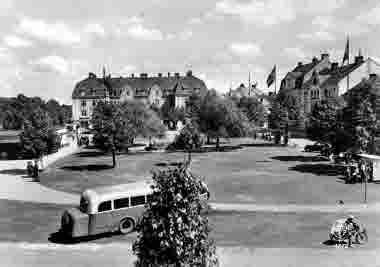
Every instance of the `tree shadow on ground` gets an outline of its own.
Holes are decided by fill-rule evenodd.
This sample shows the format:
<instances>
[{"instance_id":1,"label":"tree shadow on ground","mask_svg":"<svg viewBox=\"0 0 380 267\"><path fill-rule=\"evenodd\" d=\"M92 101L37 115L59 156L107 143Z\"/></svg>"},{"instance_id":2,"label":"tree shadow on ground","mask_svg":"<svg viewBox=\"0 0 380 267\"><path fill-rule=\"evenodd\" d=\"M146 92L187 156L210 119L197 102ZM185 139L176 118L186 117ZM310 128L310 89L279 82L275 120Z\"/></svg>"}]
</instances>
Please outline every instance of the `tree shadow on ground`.
<instances>
[{"instance_id":1,"label":"tree shadow on ground","mask_svg":"<svg viewBox=\"0 0 380 267\"><path fill-rule=\"evenodd\" d=\"M77 157L95 157L104 156L107 154L101 151L95 150L97 151L85 151L79 152L74 155Z\"/></svg>"},{"instance_id":2,"label":"tree shadow on ground","mask_svg":"<svg viewBox=\"0 0 380 267\"><path fill-rule=\"evenodd\" d=\"M303 156L300 155L296 156L277 156L271 157L272 159L282 161L291 161L308 162L313 162L330 161L326 158L321 156Z\"/></svg>"},{"instance_id":3,"label":"tree shadow on ground","mask_svg":"<svg viewBox=\"0 0 380 267\"><path fill-rule=\"evenodd\" d=\"M97 171L110 169L114 168L110 165L102 164L90 164L86 165L82 165L64 166L59 169L65 170L74 171Z\"/></svg>"},{"instance_id":4,"label":"tree shadow on ground","mask_svg":"<svg viewBox=\"0 0 380 267\"><path fill-rule=\"evenodd\" d=\"M193 149L189 152L194 153L200 153L219 152L229 152L241 149L244 148L240 145L234 145L232 146L222 146L217 149L214 147L203 147L199 149ZM172 153L183 152L187 153L188 152L187 150L179 149L172 149L164 151L167 153Z\"/></svg>"},{"instance_id":5,"label":"tree shadow on ground","mask_svg":"<svg viewBox=\"0 0 380 267\"><path fill-rule=\"evenodd\" d=\"M24 169L10 169L6 170L2 170L1 169L0 174L12 175L16 175L18 176L20 175L24 175L26 174L26 170Z\"/></svg>"},{"instance_id":6,"label":"tree shadow on ground","mask_svg":"<svg viewBox=\"0 0 380 267\"><path fill-rule=\"evenodd\" d=\"M250 144L240 144L240 146L245 147L282 147L284 146L280 144L268 143L254 143Z\"/></svg>"},{"instance_id":7,"label":"tree shadow on ground","mask_svg":"<svg viewBox=\"0 0 380 267\"><path fill-rule=\"evenodd\" d=\"M160 167L168 167L172 166L174 167L178 167L182 166L183 162L158 162L160 163L156 163L155 166Z\"/></svg>"},{"instance_id":8,"label":"tree shadow on ground","mask_svg":"<svg viewBox=\"0 0 380 267\"><path fill-rule=\"evenodd\" d=\"M110 238L116 235L120 235L121 234L115 233L111 233L113 232L99 234L90 236L86 236L82 237L72 238L65 236L62 232L58 231L57 232L50 234L48 240L53 243L60 244L64 244L68 245L94 241L95 240L106 238Z\"/></svg>"},{"instance_id":9,"label":"tree shadow on ground","mask_svg":"<svg viewBox=\"0 0 380 267\"><path fill-rule=\"evenodd\" d=\"M329 239L330 240L327 240L321 243L324 245L327 246L343 246L348 245L348 243L344 241L337 241Z\"/></svg>"},{"instance_id":10,"label":"tree shadow on ground","mask_svg":"<svg viewBox=\"0 0 380 267\"><path fill-rule=\"evenodd\" d=\"M337 176L344 174L344 168L341 167L328 164L301 164L291 167L289 167L289 170L293 171L297 171L303 173L310 173L318 175Z\"/></svg>"}]
</instances>

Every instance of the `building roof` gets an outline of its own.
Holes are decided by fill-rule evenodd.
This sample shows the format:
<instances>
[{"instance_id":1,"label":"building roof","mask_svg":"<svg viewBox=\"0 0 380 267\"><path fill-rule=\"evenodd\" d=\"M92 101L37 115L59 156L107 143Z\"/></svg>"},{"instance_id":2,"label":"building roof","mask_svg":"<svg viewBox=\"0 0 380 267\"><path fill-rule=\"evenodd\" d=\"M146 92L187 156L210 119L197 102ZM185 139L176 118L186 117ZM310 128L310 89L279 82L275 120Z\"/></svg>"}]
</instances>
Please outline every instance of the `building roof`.
<instances>
[{"instance_id":1,"label":"building roof","mask_svg":"<svg viewBox=\"0 0 380 267\"><path fill-rule=\"evenodd\" d=\"M326 75L330 75L321 85L322 87L328 85L334 85L338 83L363 64L364 64L364 61L359 61L361 62L357 62L343 66L339 67L335 70L330 69L326 69L321 71L320 74Z\"/></svg>"},{"instance_id":2,"label":"building roof","mask_svg":"<svg viewBox=\"0 0 380 267\"><path fill-rule=\"evenodd\" d=\"M147 76L141 77L119 77L115 78L113 77L99 78L92 74L87 78L77 83L72 94L72 98L103 98L106 96L107 88L109 90L110 98L119 98L123 88L129 87L133 89L136 97L147 97L151 88L155 85L159 86L165 93L186 94L191 94L195 90L201 90L199 91L207 90L205 83L200 79L192 75L189 71L185 76L179 76L179 75L167 77L158 77L160 76L152 77Z\"/></svg>"}]
</instances>

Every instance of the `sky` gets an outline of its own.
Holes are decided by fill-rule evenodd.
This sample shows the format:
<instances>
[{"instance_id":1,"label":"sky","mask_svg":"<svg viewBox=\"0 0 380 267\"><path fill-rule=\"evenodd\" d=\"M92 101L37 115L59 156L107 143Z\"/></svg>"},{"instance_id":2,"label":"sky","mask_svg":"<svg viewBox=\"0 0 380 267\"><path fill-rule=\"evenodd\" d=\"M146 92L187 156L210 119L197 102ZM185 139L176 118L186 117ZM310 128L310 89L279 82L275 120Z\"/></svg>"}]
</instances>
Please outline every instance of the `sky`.
<instances>
[{"instance_id":1,"label":"sky","mask_svg":"<svg viewBox=\"0 0 380 267\"><path fill-rule=\"evenodd\" d=\"M347 37L349 35L351 59L361 47L364 57L380 58L380 2L376 0L196 0L189 1L177 0L114 0L110 1L94 0L0 0L0 96L15 96L20 93L30 96L39 96L45 99L53 98L70 105L72 91L77 82L87 77L90 71L100 75L103 66L114 76L128 76L132 73L164 74L178 72L183 73L191 69L194 75L204 80L209 88L213 88L222 93L243 83L247 84L250 72L252 82L256 82L262 91L274 91L273 87L267 88L265 81L273 66L277 65L277 86L286 73L296 66L299 61L306 62L326 51L333 60L341 62Z\"/></svg>"}]
</instances>

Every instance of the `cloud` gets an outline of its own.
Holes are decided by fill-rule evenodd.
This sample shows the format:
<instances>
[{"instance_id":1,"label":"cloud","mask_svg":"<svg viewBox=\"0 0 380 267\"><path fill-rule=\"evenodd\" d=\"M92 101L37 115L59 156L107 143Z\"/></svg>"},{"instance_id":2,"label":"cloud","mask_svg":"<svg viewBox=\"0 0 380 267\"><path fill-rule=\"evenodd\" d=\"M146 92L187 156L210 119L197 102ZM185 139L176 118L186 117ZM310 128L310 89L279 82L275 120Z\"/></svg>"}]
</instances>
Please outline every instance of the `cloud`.
<instances>
[{"instance_id":1,"label":"cloud","mask_svg":"<svg viewBox=\"0 0 380 267\"><path fill-rule=\"evenodd\" d=\"M127 65L125 66L119 71L120 75L124 76L128 76L131 73L136 70L136 66L132 65Z\"/></svg>"},{"instance_id":2,"label":"cloud","mask_svg":"<svg viewBox=\"0 0 380 267\"><path fill-rule=\"evenodd\" d=\"M3 38L3 40L5 45L9 47L15 48L28 47L32 46L33 44L32 42L26 39L21 38L15 35L8 35Z\"/></svg>"},{"instance_id":3,"label":"cloud","mask_svg":"<svg viewBox=\"0 0 380 267\"><path fill-rule=\"evenodd\" d=\"M215 11L222 14L227 15L231 15L240 17L243 21L251 23L256 23L260 25L264 25L268 26L272 25L277 24L283 21L292 21L295 17L295 11L289 3L289 1L283 0L269 0L265 2L256 0L253 0L244 2L240 2L236 0L222 0L217 2L215 7Z\"/></svg>"},{"instance_id":4,"label":"cloud","mask_svg":"<svg viewBox=\"0 0 380 267\"><path fill-rule=\"evenodd\" d=\"M380 25L380 4L377 5L377 6L371 9L366 12L364 12L358 16L357 20L360 22L370 25Z\"/></svg>"},{"instance_id":5,"label":"cloud","mask_svg":"<svg viewBox=\"0 0 380 267\"><path fill-rule=\"evenodd\" d=\"M201 24L202 23L202 19L199 17L193 17L195 18L191 18L188 22L188 24L195 25Z\"/></svg>"},{"instance_id":6,"label":"cloud","mask_svg":"<svg viewBox=\"0 0 380 267\"><path fill-rule=\"evenodd\" d=\"M336 39L330 32L326 31L315 31L317 32L307 33L302 33L297 35L297 38L304 40L311 41L332 41Z\"/></svg>"},{"instance_id":7,"label":"cloud","mask_svg":"<svg viewBox=\"0 0 380 267\"><path fill-rule=\"evenodd\" d=\"M131 25L127 30L127 34L131 37L136 39L145 40L161 40L163 39L163 35L161 31L157 29L153 28L148 28L146 27L142 24L134 24L136 25Z\"/></svg>"},{"instance_id":8,"label":"cloud","mask_svg":"<svg viewBox=\"0 0 380 267\"><path fill-rule=\"evenodd\" d=\"M301 1L297 0L293 0L288 2L293 2L293 5L296 6L297 11L300 13L311 15L329 14L338 9L343 7L345 5L346 1L347 0L317 0L319 1L311 0L305 0Z\"/></svg>"},{"instance_id":9,"label":"cloud","mask_svg":"<svg viewBox=\"0 0 380 267\"><path fill-rule=\"evenodd\" d=\"M49 56L43 57L31 63L34 67L34 71L39 72L55 72L63 74L68 73L70 69L70 64L62 57L54 55Z\"/></svg>"},{"instance_id":10,"label":"cloud","mask_svg":"<svg viewBox=\"0 0 380 267\"><path fill-rule=\"evenodd\" d=\"M347 34L352 35L358 35L369 32L368 25L364 24L359 18L356 18L348 20L340 18L333 16L328 15L324 16L317 16L313 18L312 23L313 26L316 27L316 31L323 32L330 32L330 34L335 33L335 35L339 33ZM326 33L324 36L327 37ZM320 37L322 37L323 33Z\"/></svg>"},{"instance_id":11,"label":"cloud","mask_svg":"<svg viewBox=\"0 0 380 267\"><path fill-rule=\"evenodd\" d=\"M88 23L84 28L84 32L87 33L96 35L100 37L104 37L106 34L106 32L103 26L98 23Z\"/></svg>"},{"instance_id":12,"label":"cloud","mask_svg":"<svg viewBox=\"0 0 380 267\"><path fill-rule=\"evenodd\" d=\"M241 56L245 56L254 57L258 56L260 54L261 50L260 46L254 43L232 43L230 46L230 50L233 54Z\"/></svg>"},{"instance_id":13,"label":"cloud","mask_svg":"<svg viewBox=\"0 0 380 267\"><path fill-rule=\"evenodd\" d=\"M193 35L193 32L189 30L185 30L176 34L174 33L170 33L166 35L166 40L175 40L175 39L183 41L189 40Z\"/></svg>"},{"instance_id":14,"label":"cloud","mask_svg":"<svg viewBox=\"0 0 380 267\"><path fill-rule=\"evenodd\" d=\"M305 0L301 1L297 0L269 0L265 1L259 0L248 0L243 2L238 0L219 0L215 6L215 12L220 14L237 16L245 22L256 24L260 26L269 26L281 23L282 22L287 22L295 20L298 15L314 15L329 14L339 8L343 7L345 3L345 0L321 0L317 1L313 0Z\"/></svg>"},{"instance_id":15,"label":"cloud","mask_svg":"<svg viewBox=\"0 0 380 267\"><path fill-rule=\"evenodd\" d=\"M42 20L26 17L22 18L17 27L17 32L39 40L61 45L71 45L79 43L81 40L80 34L72 29L67 25L65 23L61 22L48 23Z\"/></svg>"},{"instance_id":16,"label":"cloud","mask_svg":"<svg viewBox=\"0 0 380 267\"><path fill-rule=\"evenodd\" d=\"M304 59L306 58L308 53L302 48L300 47L288 47L284 49L285 54L289 57L293 59L295 58L298 59Z\"/></svg>"}]
</instances>

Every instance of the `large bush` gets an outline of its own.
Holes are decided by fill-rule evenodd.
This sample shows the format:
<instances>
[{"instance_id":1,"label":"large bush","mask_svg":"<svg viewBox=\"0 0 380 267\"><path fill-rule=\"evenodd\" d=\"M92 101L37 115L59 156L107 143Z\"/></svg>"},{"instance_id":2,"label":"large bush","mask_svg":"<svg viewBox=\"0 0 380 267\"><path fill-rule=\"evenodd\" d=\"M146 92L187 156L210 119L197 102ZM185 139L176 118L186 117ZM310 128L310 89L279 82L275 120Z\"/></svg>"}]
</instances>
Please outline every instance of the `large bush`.
<instances>
[{"instance_id":1,"label":"large bush","mask_svg":"<svg viewBox=\"0 0 380 267\"><path fill-rule=\"evenodd\" d=\"M176 137L173 143L169 145L167 149L170 150L189 150L198 149L202 147L204 139L202 135L199 131L197 127L190 123L185 125L185 126Z\"/></svg>"},{"instance_id":2,"label":"large bush","mask_svg":"<svg viewBox=\"0 0 380 267\"><path fill-rule=\"evenodd\" d=\"M205 188L200 179L190 174L186 165L174 169L170 169L154 173L153 178L154 183L153 187L154 193L152 199L148 202L146 210L136 227L139 236L133 245L133 251L137 256L136 267L183 266L191 267L196 266L217 266L218 262L215 253L215 248L214 243L209 237L210 229L207 216L201 212L204 207L200 198L200 194L204 192Z\"/></svg>"}]
</instances>

